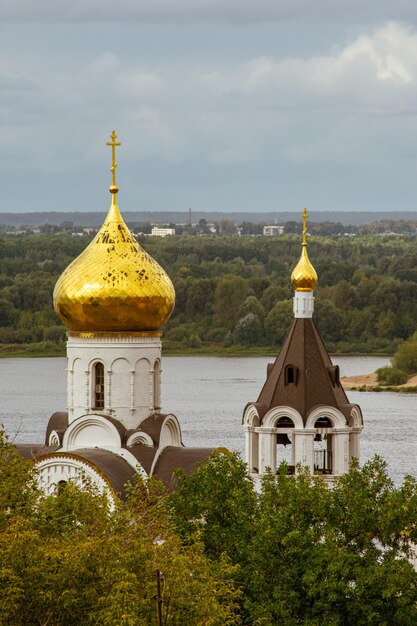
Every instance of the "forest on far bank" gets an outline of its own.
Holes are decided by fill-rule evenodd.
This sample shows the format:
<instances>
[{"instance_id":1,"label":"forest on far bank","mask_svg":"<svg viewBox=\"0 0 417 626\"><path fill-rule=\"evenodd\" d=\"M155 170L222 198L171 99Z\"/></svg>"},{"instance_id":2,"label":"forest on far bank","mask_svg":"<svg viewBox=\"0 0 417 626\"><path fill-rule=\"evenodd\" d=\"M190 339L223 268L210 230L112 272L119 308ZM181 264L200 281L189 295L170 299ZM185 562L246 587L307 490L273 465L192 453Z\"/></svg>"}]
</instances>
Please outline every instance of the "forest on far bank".
<instances>
[{"instance_id":1,"label":"forest on far bank","mask_svg":"<svg viewBox=\"0 0 417 626\"><path fill-rule=\"evenodd\" d=\"M274 237L250 236L223 236L139 237L140 244L166 269L174 284L177 298L175 311L164 330L164 346L167 350L183 352L219 350L248 352L278 349L293 319L290 275L301 253L300 236L285 234ZM318 273L319 283L315 293L315 317L328 351L341 354L390 354L417 330L417 238L412 236L361 236L309 237L309 256ZM27 349L31 352L54 352L64 350L65 330L59 323L52 308L52 294L55 281L65 268L90 242L90 236L75 237L63 232L58 234L32 234L10 235L0 232L0 344L4 351Z\"/></svg>"}]
</instances>

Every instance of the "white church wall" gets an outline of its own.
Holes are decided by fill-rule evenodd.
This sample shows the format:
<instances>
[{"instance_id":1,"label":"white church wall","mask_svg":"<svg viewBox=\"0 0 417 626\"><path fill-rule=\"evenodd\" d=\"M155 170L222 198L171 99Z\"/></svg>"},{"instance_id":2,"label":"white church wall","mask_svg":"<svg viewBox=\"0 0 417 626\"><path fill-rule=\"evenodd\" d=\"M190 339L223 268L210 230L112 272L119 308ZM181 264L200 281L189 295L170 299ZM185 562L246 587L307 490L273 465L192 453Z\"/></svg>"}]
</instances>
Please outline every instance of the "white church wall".
<instances>
[{"instance_id":1,"label":"white church wall","mask_svg":"<svg viewBox=\"0 0 417 626\"><path fill-rule=\"evenodd\" d=\"M131 374L132 366L126 358L117 358L112 363L108 371L108 387L110 391L108 403L109 409L117 409L119 414L123 413L128 414L131 407Z\"/></svg>"},{"instance_id":2,"label":"white church wall","mask_svg":"<svg viewBox=\"0 0 417 626\"><path fill-rule=\"evenodd\" d=\"M67 346L68 364L68 402L69 422L89 412L97 412L98 408L94 406L95 402L95 386L94 366L98 361L104 364L104 406L98 411L114 416L127 428L136 428L140 422L154 412L156 400L160 404L160 373L161 345L159 333L81 333L69 332ZM157 362L157 371L153 371Z\"/></svg>"},{"instance_id":3,"label":"white church wall","mask_svg":"<svg viewBox=\"0 0 417 626\"><path fill-rule=\"evenodd\" d=\"M137 416L143 419L148 416L153 408L153 403L152 390L153 386L151 372L151 368L149 360L145 358L141 358L135 363L134 384L134 404Z\"/></svg>"}]
</instances>

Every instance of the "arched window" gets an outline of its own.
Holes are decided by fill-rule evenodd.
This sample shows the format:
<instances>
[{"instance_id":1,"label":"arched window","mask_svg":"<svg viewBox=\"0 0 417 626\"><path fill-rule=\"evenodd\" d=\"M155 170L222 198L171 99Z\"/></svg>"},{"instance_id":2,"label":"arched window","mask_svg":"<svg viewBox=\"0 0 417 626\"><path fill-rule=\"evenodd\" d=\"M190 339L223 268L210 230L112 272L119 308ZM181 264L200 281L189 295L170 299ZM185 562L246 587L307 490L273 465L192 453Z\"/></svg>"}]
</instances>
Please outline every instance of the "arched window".
<instances>
[{"instance_id":1,"label":"arched window","mask_svg":"<svg viewBox=\"0 0 417 626\"><path fill-rule=\"evenodd\" d=\"M295 466L294 462L293 437L289 430L294 428L294 421L288 416L281 416L274 425L278 430L276 437L276 442L279 447L279 452L277 449L277 466L284 460L287 464L289 473L293 473Z\"/></svg>"},{"instance_id":2,"label":"arched window","mask_svg":"<svg viewBox=\"0 0 417 626\"><path fill-rule=\"evenodd\" d=\"M94 366L94 407L92 408L99 409L104 409L104 366L102 362L97 362Z\"/></svg>"},{"instance_id":3,"label":"arched window","mask_svg":"<svg viewBox=\"0 0 417 626\"><path fill-rule=\"evenodd\" d=\"M278 419L278 420L275 425L276 428L294 428L294 424L293 420L289 417L287 416L283 416Z\"/></svg>"},{"instance_id":4,"label":"arched window","mask_svg":"<svg viewBox=\"0 0 417 626\"><path fill-rule=\"evenodd\" d=\"M297 372L297 368L292 365L287 365L285 368L284 377L284 381L285 385L292 384L296 384Z\"/></svg>"},{"instance_id":5,"label":"arched window","mask_svg":"<svg viewBox=\"0 0 417 626\"><path fill-rule=\"evenodd\" d=\"M322 432L316 432L314 439L314 472L320 474L331 474L333 465L332 454L333 454L332 447L332 434L325 430L333 427L332 421L326 416L320 416L315 422L314 427Z\"/></svg>"},{"instance_id":6,"label":"arched window","mask_svg":"<svg viewBox=\"0 0 417 626\"><path fill-rule=\"evenodd\" d=\"M314 425L315 428L332 428L333 425L330 419L326 416L320 416L316 421Z\"/></svg>"},{"instance_id":7,"label":"arched window","mask_svg":"<svg viewBox=\"0 0 417 626\"><path fill-rule=\"evenodd\" d=\"M56 487L57 487L58 494L62 494L67 485L68 484L66 480L61 480L57 483Z\"/></svg>"}]
</instances>

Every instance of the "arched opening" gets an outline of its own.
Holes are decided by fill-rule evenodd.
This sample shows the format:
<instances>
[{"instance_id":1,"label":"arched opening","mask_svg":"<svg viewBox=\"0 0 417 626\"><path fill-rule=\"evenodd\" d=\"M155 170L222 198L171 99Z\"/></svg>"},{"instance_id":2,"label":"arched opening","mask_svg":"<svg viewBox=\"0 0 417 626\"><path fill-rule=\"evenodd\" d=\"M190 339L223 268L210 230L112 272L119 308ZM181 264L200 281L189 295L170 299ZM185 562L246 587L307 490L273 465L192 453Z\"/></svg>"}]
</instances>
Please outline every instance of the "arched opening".
<instances>
[{"instance_id":1,"label":"arched opening","mask_svg":"<svg viewBox=\"0 0 417 626\"><path fill-rule=\"evenodd\" d=\"M284 460L287 464L289 473L293 474L295 471L293 437L291 430L295 427L293 420L287 416L282 416L276 422L275 427L278 431L276 435L277 451L277 468Z\"/></svg>"},{"instance_id":2,"label":"arched opening","mask_svg":"<svg viewBox=\"0 0 417 626\"><path fill-rule=\"evenodd\" d=\"M284 381L285 385L294 384L296 384L297 370L297 368L292 365L288 365L285 367L284 374Z\"/></svg>"},{"instance_id":3,"label":"arched opening","mask_svg":"<svg viewBox=\"0 0 417 626\"><path fill-rule=\"evenodd\" d=\"M102 362L98 362L94 364L93 373L93 390L94 404L93 408L99 410L104 408L104 366Z\"/></svg>"},{"instance_id":4,"label":"arched opening","mask_svg":"<svg viewBox=\"0 0 417 626\"><path fill-rule=\"evenodd\" d=\"M61 480L57 483L56 487L57 491L58 494L62 494L67 485L68 484L66 480Z\"/></svg>"},{"instance_id":5,"label":"arched opening","mask_svg":"<svg viewBox=\"0 0 417 626\"><path fill-rule=\"evenodd\" d=\"M314 472L317 474L332 474L333 470L333 459L332 440L333 436L329 429L333 429L333 422L326 416L321 416L314 422L314 427L316 431L314 438Z\"/></svg>"}]
</instances>

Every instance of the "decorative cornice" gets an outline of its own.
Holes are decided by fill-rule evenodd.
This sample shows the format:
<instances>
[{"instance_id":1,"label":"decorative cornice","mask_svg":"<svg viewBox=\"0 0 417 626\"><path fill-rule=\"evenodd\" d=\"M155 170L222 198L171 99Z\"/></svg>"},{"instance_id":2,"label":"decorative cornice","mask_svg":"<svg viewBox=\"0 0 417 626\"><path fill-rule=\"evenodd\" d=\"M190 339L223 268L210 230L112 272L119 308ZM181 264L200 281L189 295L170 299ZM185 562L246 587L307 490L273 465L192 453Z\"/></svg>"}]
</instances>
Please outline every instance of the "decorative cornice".
<instances>
[{"instance_id":1,"label":"decorative cornice","mask_svg":"<svg viewBox=\"0 0 417 626\"><path fill-rule=\"evenodd\" d=\"M120 340L138 337L142 338L146 337L153 338L157 337L161 337L162 333L161 331L140 331L106 332L102 332L94 331L96 332L80 331L68 331L67 334L68 338L97 339L104 339L108 340L115 339Z\"/></svg>"}]
</instances>

